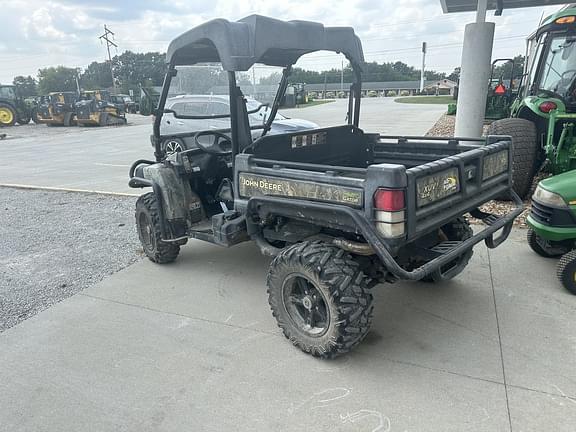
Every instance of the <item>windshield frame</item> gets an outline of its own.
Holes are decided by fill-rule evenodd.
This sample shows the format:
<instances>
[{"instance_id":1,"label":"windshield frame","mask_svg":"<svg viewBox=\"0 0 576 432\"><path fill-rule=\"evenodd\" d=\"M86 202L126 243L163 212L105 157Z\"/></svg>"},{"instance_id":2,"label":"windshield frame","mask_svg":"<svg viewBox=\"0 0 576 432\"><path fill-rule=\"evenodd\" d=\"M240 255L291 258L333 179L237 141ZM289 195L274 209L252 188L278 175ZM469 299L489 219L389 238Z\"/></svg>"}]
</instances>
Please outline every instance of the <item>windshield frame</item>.
<instances>
[{"instance_id":1,"label":"windshield frame","mask_svg":"<svg viewBox=\"0 0 576 432\"><path fill-rule=\"evenodd\" d=\"M235 157L239 153L239 149L252 147L253 143L251 136L243 137L249 142L239 143L239 135L245 136L247 130L264 128L261 138L268 132L276 116L280 103L288 85L288 79L292 70L292 65L283 68L282 76L273 103L270 108L264 125L252 127L247 114L245 97L237 83L235 71L227 71L229 88L229 96L230 116L226 115L219 117L231 119L232 160L233 166ZM156 108L154 112L153 133L151 140L154 146L154 155L157 162L162 162L166 155L161 146L162 138L170 135L161 136L160 127L172 80L177 74L176 63L169 63ZM350 88L348 101L347 124L359 127L362 80L360 65L349 59L353 72L353 82ZM240 100L243 105L243 109L235 109ZM219 116L209 116L210 120ZM246 118L240 120L239 114ZM240 121L245 122L241 126Z\"/></svg>"},{"instance_id":2,"label":"windshield frame","mask_svg":"<svg viewBox=\"0 0 576 432\"><path fill-rule=\"evenodd\" d=\"M539 59L535 60L536 71L530 92L531 95L536 95L540 92L544 92L553 93L562 99L566 99L569 88L574 86L574 82L576 81L576 72L572 78L572 82L564 94L561 94L556 91L543 88L542 86L543 80L550 74L552 67L547 68L548 60L552 53L551 47L555 40L562 38L566 39L570 37L574 38L573 44L576 44L576 38L573 32L563 32L550 32L543 35L544 39L540 41L536 40L535 43L539 45L535 50L535 55L539 56ZM574 69L566 69L566 71L571 70L576 70L576 63ZM576 51L572 54L572 55L576 57ZM576 49L576 45L571 49L576 50ZM559 73L555 71L557 75Z\"/></svg>"}]
</instances>

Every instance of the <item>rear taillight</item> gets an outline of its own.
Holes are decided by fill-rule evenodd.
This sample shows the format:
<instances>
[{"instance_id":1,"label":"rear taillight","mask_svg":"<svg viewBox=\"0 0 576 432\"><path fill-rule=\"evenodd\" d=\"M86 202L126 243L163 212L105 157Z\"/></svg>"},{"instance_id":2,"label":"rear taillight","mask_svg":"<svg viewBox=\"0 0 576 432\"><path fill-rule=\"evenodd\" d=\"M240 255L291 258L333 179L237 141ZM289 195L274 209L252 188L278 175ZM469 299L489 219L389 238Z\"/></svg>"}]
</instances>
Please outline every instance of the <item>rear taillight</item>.
<instances>
[{"instance_id":1,"label":"rear taillight","mask_svg":"<svg viewBox=\"0 0 576 432\"><path fill-rule=\"evenodd\" d=\"M548 113L553 110L557 109L557 104L551 101L545 101L539 105L539 110L544 113Z\"/></svg>"},{"instance_id":2,"label":"rear taillight","mask_svg":"<svg viewBox=\"0 0 576 432\"><path fill-rule=\"evenodd\" d=\"M376 209L385 211L389 212L394 211L403 210L405 206L404 199L404 191L397 189L384 189L380 188L382 189L378 189L374 195L374 205Z\"/></svg>"},{"instance_id":3,"label":"rear taillight","mask_svg":"<svg viewBox=\"0 0 576 432\"><path fill-rule=\"evenodd\" d=\"M405 235L405 199L404 190L400 189L389 189L379 188L374 195L374 217L377 229L384 237L399 237Z\"/></svg>"}]
</instances>

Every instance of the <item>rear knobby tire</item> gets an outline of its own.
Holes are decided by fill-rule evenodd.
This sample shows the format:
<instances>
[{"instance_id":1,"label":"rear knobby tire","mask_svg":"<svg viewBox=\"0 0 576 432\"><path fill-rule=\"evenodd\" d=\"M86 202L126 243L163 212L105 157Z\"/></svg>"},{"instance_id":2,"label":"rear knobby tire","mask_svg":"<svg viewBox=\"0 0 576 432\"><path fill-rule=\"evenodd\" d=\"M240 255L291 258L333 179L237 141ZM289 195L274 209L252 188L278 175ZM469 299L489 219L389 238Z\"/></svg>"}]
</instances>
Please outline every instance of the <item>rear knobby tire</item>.
<instances>
[{"instance_id":1,"label":"rear knobby tire","mask_svg":"<svg viewBox=\"0 0 576 432\"><path fill-rule=\"evenodd\" d=\"M450 263L440 269L435 271L423 279L423 281L437 283L452 279L461 273L468 264L473 254L473 250L470 249ZM459 217L440 228L443 235L450 241L463 241L473 237L473 232L468 221L463 217Z\"/></svg>"},{"instance_id":2,"label":"rear knobby tire","mask_svg":"<svg viewBox=\"0 0 576 432\"><path fill-rule=\"evenodd\" d=\"M557 276L560 281L567 290L572 294L576 295L576 250L572 250L561 257L561 258L557 266Z\"/></svg>"},{"instance_id":3,"label":"rear knobby tire","mask_svg":"<svg viewBox=\"0 0 576 432\"><path fill-rule=\"evenodd\" d=\"M492 122L488 129L488 135L508 135L512 137L513 149L513 190L523 199L527 198L531 189L538 167L540 148L538 141L537 132L535 124L528 120L517 118L507 118Z\"/></svg>"},{"instance_id":4,"label":"rear knobby tire","mask_svg":"<svg viewBox=\"0 0 576 432\"><path fill-rule=\"evenodd\" d=\"M284 334L292 343L303 351L317 357L332 358L350 351L364 338L370 329L373 307L373 298L369 290L370 280L361 270L359 265L350 254L332 245L317 241L299 243L283 250L271 263L267 279L269 302L272 312Z\"/></svg>"},{"instance_id":5,"label":"rear knobby tire","mask_svg":"<svg viewBox=\"0 0 576 432\"><path fill-rule=\"evenodd\" d=\"M152 261L159 264L163 264L173 262L177 257L181 247L175 243L170 243L162 241L159 213L157 200L154 193L148 193L139 197L136 203L136 209L135 213L138 235L145 254Z\"/></svg>"}]
</instances>

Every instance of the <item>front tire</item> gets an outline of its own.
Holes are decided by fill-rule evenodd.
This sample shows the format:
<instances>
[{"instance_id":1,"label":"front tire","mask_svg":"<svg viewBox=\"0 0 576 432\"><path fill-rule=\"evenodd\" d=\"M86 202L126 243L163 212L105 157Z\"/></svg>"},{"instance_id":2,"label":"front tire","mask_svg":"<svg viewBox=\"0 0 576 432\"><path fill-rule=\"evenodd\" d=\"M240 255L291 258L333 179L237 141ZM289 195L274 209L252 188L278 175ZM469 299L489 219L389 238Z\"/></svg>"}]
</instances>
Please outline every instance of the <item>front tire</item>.
<instances>
[{"instance_id":1,"label":"front tire","mask_svg":"<svg viewBox=\"0 0 576 432\"><path fill-rule=\"evenodd\" d=\"M373 307L373 298L369 290L370 280L361 270L359 265L350 254L332 245L316 241L299 243L283 250L271 263L267 279L269 302L272 312L284 334L292 343L303 351L319 358L332 358L350 351L364 338L370 329Z\"/></svg>"},{"instance_id":2,"label":"front tire","mask_svg":"<svg viewBox=\"0 0 576 432\"><path fill-rule=\"evenodd\" d=\"M512 137L513 151L513 190L523 199L527 198L532 186L538 163L540 150L538 142L536 126L533 122L519 118L508 118L492 122L488 129L488 135L508 135Z\"/></svg>"},{"instance_id":3,"label":"front tire","mask_svg":"<svg viewBox=\"0 0 576 432\"><path fill-rule=\"evenodd\" d=\"M554 243L547 240L539 236L530 228L527 233L527 241L530 247L534 252L543 257L548 258L553 258L561 256L566 253L569 249L565 247L559 246L555 246Z\"/></svg>"},{"instance_id":4,"label":"front tire","mask_svg":"<svg viewBox=\"0 0 576 432\"><path fill-rule=\"evenodd\" d=\"M30 115L24 115L24 116L18 119L17 122L20 125L25 125L29 123L30 123L31 117Z\"/></svg>"},{"instance_id":5,"label":"front tire","mask_svg":"<svg viewBox=\"0 0 576 432\"><path fill-rule=\"evenodd\" d=\"M64 121L63 125L67 127L70 126L74 125L74 113L70 112L68 112L64 114Z\"/></svg>"},{"instance_id":6,"label":"front tire","mask_svg":"<svg viewBox=\"0 0 576 432\"><path fill-rule=\"evenodd\" d=\"M177 257L181 247L175 243L162 241L158 204L156 197L154 193L148 193L139 197L136 203L136 209L135 213L138 235L145 254L152 261L159 264L163 264L173 262Z\"/></svg>"},{"instance_id":7,"label":"front tire","mask_svg":"<svg viewBox=\"0 0 576 432\"><path fill-rule=\"evenodd\" d=\"M576 295L576 250L573 250L563 255L558 264L557 269L557 276L560 281L567 290L572 294Z\"/></svg>"}]
</instances>

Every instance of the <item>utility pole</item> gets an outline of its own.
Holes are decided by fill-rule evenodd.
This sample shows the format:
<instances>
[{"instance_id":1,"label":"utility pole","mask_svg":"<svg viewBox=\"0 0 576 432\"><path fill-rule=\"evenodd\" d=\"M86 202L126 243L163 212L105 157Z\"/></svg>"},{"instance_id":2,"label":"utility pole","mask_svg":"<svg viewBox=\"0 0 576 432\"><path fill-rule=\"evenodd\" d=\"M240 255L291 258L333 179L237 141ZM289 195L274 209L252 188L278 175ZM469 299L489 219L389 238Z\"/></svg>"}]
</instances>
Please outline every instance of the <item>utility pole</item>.
<instances>
[{"instance_id":1,"label":"utility pole","mask_svg":"<svg viewBox=\"0 0 576 432\"><path fill-rule=\"evenodd\" d=\"M427 47L427 43L423 41L422 46L422 67L421 72L420 89L420 93L422 93L424 89L425 77L425 63Z\"/></svg>"},{"instance_id":2,"label":"utility pole","mask_svg":"<svg viewBox=\"0 0 576 432\"><path fill-rule=\"evenodd\" d=\"M343 83L344 81L344 61L342 61L341 66L341 84L340 89L341 93L343 93L344 87Z\"/></svg>"},{"instance_id":3,"label":"utility pole","mask_svg":"<svg viewBox=\"0 0 576 432\"><path fill-rule=\"evenodd\" d=\"M115 93L116 88L112 62L110 50L110 46L114 46L116 48L119 46L111 40L110 41L110 36L114 37L114 33L108 29L106 25L104 25L104 29L105 31L103 35L99 36L99 38L102 42L102 40L106 41L106 44L111 75L113 88Z\"/></svg>"}]
</instances>

